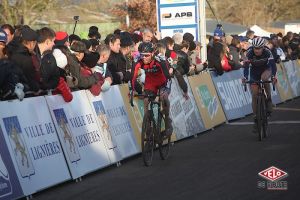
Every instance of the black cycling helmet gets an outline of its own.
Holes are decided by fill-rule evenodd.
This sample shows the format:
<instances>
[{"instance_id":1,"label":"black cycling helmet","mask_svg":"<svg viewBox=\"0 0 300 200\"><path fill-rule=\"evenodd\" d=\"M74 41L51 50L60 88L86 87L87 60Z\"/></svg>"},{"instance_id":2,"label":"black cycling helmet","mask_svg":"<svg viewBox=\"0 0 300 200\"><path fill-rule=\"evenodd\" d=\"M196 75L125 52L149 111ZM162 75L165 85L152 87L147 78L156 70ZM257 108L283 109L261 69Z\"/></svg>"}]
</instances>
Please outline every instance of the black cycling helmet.
<instances>
[{"instance_id":1,"label":"black cycling helmet","mask_svg":"<svg viewBox=\"0 0 300 200\"><path fill-rule=\"evenodd\" d=\"M140 53L152 53L154 51L154 47L153 43L149 42L143 42L139 45L138 50Z\"/></svg>"}]
</instances>

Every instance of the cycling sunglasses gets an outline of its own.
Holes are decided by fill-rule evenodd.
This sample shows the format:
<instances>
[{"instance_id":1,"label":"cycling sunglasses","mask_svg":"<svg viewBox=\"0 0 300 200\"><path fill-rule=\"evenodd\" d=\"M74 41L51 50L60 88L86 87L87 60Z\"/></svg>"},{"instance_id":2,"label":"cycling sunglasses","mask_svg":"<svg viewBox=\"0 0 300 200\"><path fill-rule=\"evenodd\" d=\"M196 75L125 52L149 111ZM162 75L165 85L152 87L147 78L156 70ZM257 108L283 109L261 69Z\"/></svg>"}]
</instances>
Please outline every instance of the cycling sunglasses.
<instances>
[{"instance_id":1,"label":"cycling sunglasses","mask_svg":"<svg viewBox=\"0 0 300 200\"><path fill-rule=\"evenodd\" d=\"M151 53L141 53L141 58L145 58L143 57L147 58L151 56Z\"/></svg>"}]
</instances>

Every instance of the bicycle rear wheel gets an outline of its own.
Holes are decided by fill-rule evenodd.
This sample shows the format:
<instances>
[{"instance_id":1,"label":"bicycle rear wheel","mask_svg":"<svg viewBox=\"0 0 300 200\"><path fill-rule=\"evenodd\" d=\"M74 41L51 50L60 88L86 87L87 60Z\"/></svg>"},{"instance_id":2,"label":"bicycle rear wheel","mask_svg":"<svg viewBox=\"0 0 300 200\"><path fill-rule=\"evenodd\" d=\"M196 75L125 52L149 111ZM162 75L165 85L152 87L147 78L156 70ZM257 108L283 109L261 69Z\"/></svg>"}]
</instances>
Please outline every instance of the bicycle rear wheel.
<instances>
[{"instance_id":1,"label":"bicycle rear wheel","mask_svg":"<svg viewBox=\"0 0 300 200\"><path fill-rule=\"evenodd\" d=\"M159 115L157 127L157 131L159 139L158 146L159 144L159 150L160 156L162 160L166 160L168 158L171 144L171 136L166 136L164 132L161 132L161 126L162 118L162 114L160 113ZM165 129L164 131L166 131Z\"/></svg>"},{"instance_id":2,"label":"bicycle rear wheel","mask_svg":"<svg viewBox=\"0 0 300 200\"><path fill-rule=\"evenodd\" d=\"M141 139L142 153L143 161L146 166L150 166L152 164L153 156L153 152L155 143L154 138L154 124L152 116L150 113L148 113L144 115L142 127L142 135Z\"/></svg>"},{"instance_id":3,"label":"bicycle rear wheel","mask_svg":"<svg viewBox=\"0 0 300 200\"><path fill-rule=\"evenodd\" d=\"M258 137L259 141L262 141L263 135L263 127L262 129L263 123L263 111L264 113L262 102L263 100L261 95L258 95L257 98L257 108L256 113L257 123L256 121L257 125Z\"/></svg>"}]
</instances>

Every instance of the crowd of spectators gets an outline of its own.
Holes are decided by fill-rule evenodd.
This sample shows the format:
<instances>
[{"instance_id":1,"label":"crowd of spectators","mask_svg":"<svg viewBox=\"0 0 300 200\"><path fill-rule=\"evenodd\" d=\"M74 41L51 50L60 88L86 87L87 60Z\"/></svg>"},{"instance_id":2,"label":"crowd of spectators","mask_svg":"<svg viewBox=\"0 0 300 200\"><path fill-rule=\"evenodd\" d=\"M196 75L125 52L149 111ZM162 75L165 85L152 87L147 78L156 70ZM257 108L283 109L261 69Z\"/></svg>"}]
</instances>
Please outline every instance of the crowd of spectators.
<instances>
[{"instance_id":1,"label":"crowd of spectators","mask_svg":"<svg viewBox=\"0 0 300 200\"><path fill-rule=\"evenodd\" d=\"M255 35L250 29L244 37L235 35L225 35L222 27L218 25L208 44L208 61L202 61L200 55L202 46L191 33L176 33L171 37L160 38L158 33L147 27L138 29L131 33L117 29L103 39L96 25L89 28L88 38L80 38L78 35L59 30L55 31L48 27L35 30L26 25L13 27L9 24L3 24L0 29L0 100L5 100L17 98L21 100L25 97L54 94L61 94L66 102L72 101L72 91L87 89L96 96L103 92L108 91L111 85L126 83L131 80L133 68L139 57L138 47L141 42L151 42L156 45L158 54L166 59L170 67L174 68L174 76L177 80L183 92L183 96L187 97L187 84L182 76L197 74L208 66L215 69L220 76L225 72L242 68L246 58L245 53ZM300 58L300 41L299 34L289 32L284 37L281 33L268 36L266 45L272 52L276 62ZM140 89L143 85L141 80Z\"/></svg>"}]
</instances>

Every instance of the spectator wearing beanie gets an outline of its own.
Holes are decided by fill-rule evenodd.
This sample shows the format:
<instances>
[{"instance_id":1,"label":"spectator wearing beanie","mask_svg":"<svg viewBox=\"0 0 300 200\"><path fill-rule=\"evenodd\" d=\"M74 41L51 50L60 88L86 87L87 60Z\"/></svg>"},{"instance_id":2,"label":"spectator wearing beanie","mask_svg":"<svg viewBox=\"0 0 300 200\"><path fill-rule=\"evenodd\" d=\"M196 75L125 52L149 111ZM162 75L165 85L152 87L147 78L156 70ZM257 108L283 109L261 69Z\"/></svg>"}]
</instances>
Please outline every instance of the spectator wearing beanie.
<instances>
[{"instance_id":1,"label":"spectator wearing beanie","mask_svg":"<svg viewBox=\"0 0 300 200\"><path fill-rule=\"evenodd\" d=\"M121 70L124 75L124 77L123 82L127 83L131 78L132 59L131 58L131 48L133 44L132 37L131 39L131 34L128 32L121 32L120 35L120 42L121 42L120 46L121 46L120 50L121 54L122 52L123 58L120 58L120 66L122 66L122 68Z\"/></svg>"},{"instance_id":2,"label":"spectator wearing beanie","mask_svg":"<svg viewBox=\"0 0 300 200\"><path fill-rule=\"evenodd\" d=\"M71 64L72 70L70 68L71 73L78 79L78 88L81 89L89 89L99 81L101 77L96 73L93 73L89 67L85 64L82 61L84 57L84 54L88 52L84 43L80 41L75 41L71 46L71 50L73 51L75 56L75 60L68 64Z\"/></svg>"},{"instance_id":3,"label":"spectator wearing beanie","mask_svg":"<svg viewBox=\"0 0 300 200\"><path fill-rule=\"evenodd\" d=\"M224 53L224 45L222 38L224 38L224 33L221 28L217 27L214 32L213 43L208 52L208 66L215 69L218 75L222 75L224 72L223 67L222 69L221 58L223 57Z\"/></svg>"},{"instance_id":4,"label":"spectator wearing beanie","mask_svg":"<svg viewBox=\"0 0 300 200\"><path fill-rule=\"evenodd\" d=\"M67 33L68 32L59 31L57 32L56 33L55 41L55 45L62 46L64 45L65 46L69 47L70 45L69 41L69 37Z\"/></svg>"},{"instance_id":5,"label":"spectator wearing beanie","mask_svg":"<svg viewBox=\"0 0 300 200\"><path fill-rule=\"evenodd\" d=\"M21 29L20 36L20 43L21 43L12 54L9 59L13 62L18 66L19 66L27 80L26 85L28 85L29 89L29 90L34 92L34 95L39 95L41 91L39 81L36 80L36 70L33 64L32 58L35 47L37 43L37 39L38 35L35 31L28 27L24 27Z\"/></svg>"},{"instance_id":6,"label":"spectator wearing beanie","mask_svg":"<svg viewBox=\"0 0 300 200\"><path fill-rule=\"evenodd\" d=\"M98 27L94 26L92 26L89 28L89 32L88 35L89 39L95 39L99 41L100 41L101 37L101 35L98 30Z\"/></svg>"},{"instance_id":7,"label":"spectator wearing beanie","mask_svg":"<svg viewBox=\"0 0 300 200\"><path fill-rule=\"evenodd\" d=\"M71 34L69 37L69 42L71 46L75 41L81 41L81 39L78 35L74 34Z\"/></svg>"},{"instance_id":8,"label":"spectator wearing beanie","mask_svg":"<svg viewBox=\"0 0 300 200\"><path fill-rule=\"evenodd\" d=\"M187 32L183 35L183 40L184 40L188 42L189 42L189 51L191 51L195 50L196 46L196 45L194 41L194 37L191 33Z\"/></svg>"}]
</instances>

